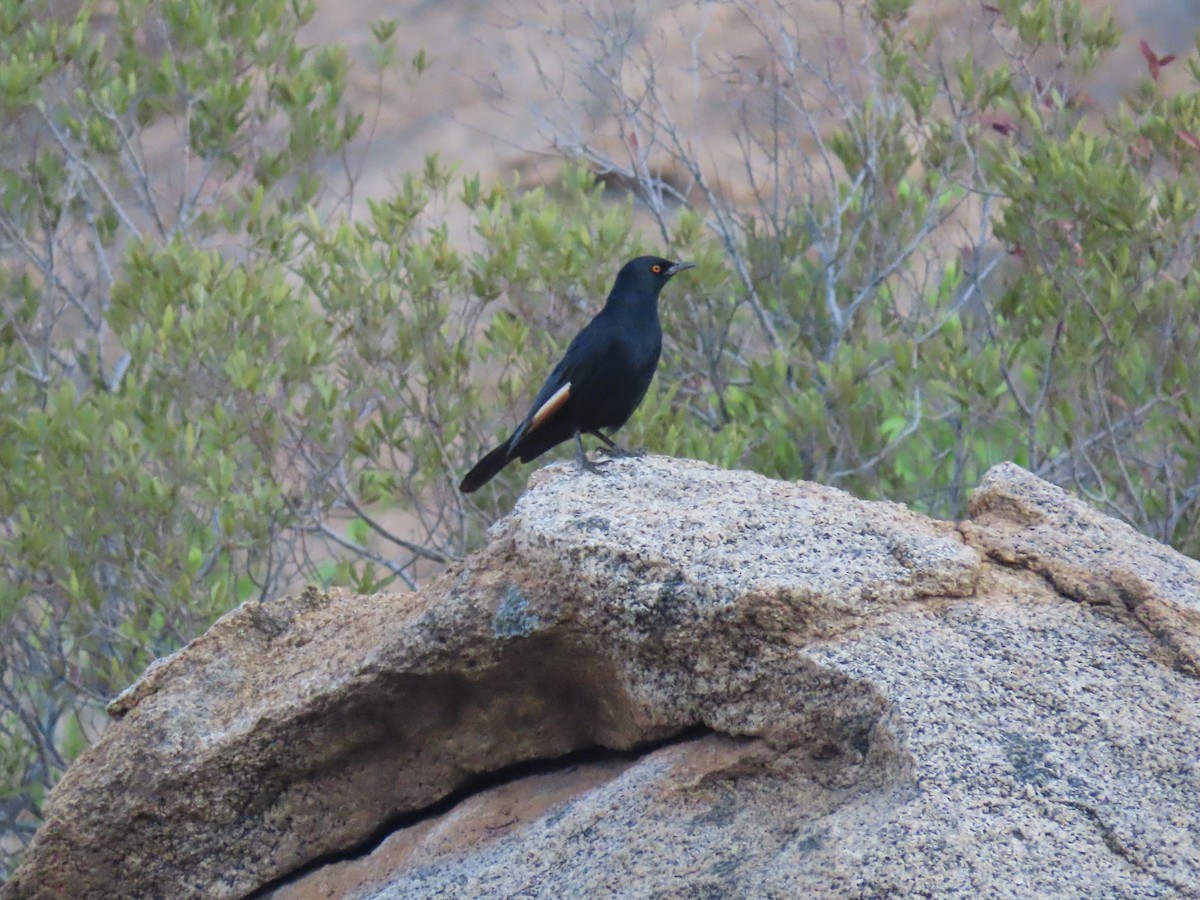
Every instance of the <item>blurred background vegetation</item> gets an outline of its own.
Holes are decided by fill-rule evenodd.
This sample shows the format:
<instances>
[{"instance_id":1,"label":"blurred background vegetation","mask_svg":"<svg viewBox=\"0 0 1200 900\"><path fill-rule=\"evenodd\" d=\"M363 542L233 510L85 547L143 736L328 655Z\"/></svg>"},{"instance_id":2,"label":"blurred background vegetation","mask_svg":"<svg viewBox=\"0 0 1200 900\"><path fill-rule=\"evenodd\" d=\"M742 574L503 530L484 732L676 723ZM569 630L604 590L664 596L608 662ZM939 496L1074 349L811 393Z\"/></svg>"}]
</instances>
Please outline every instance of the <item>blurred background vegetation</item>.
<instances>
[{"instance_id":1,"label":"blurred background vegetation","mask_svg":"<svg viewBox=\"0 0 1200 900\"><path fill-rule=\"evenodd\" d=\"M1200 554L1200 297L1195 265L1200 149L1200 66L1141 45L1138 87L1102 111L1087 93L1088 76L1119 44L1114 24L1065 0L997 0L980 8L977 38L950 48L900 0L839 5L838 27L813 54L793 3L728 2L755 43L755 64L694 39L684 65L669 61L635 17L580 1L576 26L529 29L542 103L497 93L552 149L556 174L535 188L515 177L490 183L435 156L371 197L357 195L353 152L378 111L348 102L346 49L300 43L314 0L122 0L83 6L0 0L0 672L0 866L10 867L37 825L46 791L104 727L103 707L155 658L176 649L241 600L272 598L310 581L365 591L415 588L481 542L486 526L509 509L531 470L515 465L480 494L464 499L454 487L469 464L514 425L564 344L598 307L622 261L644 251L697 261L664 295L665 354L654 389L623 435L628 444L907 503L940 518L962 516L969 491L989 465L1010 458L1189 555ZM429 59L398 52L396 23L374 25L366 74L390 90L419 78ZM718 114L731 155L718 160L703 135ZM703 26L683 3L676 38Z\"/></svg>"}]
</instances>

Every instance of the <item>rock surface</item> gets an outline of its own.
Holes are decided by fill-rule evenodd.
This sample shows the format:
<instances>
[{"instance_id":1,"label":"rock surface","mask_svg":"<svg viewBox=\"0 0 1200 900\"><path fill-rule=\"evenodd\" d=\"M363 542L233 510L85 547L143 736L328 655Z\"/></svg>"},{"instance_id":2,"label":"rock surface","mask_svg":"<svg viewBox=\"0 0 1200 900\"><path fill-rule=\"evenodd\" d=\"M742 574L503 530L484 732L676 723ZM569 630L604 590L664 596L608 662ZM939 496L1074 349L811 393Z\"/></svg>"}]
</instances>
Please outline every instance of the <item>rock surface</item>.
<instances>
[{"instance_id":1,"label":"rock surface","mask_svg":"<svg viewBox=\"0 0 1200 900\"><path fill-rule=\"evenodd\" d=\"M111 707L118 720L72 768L49 799L46 822L4 896L17 897L454 897L858 897L913 896L1200 897L1200 567L1010 464L991 470L973 499L970 521L954 525L808 483L790 484L686 461L651 458L612 462L607 477L577 477L569 465L545 468L484 549L417 595L306 594L273 604L245 603L182 651L155 666Z\"/></svg>"}]
</instances>

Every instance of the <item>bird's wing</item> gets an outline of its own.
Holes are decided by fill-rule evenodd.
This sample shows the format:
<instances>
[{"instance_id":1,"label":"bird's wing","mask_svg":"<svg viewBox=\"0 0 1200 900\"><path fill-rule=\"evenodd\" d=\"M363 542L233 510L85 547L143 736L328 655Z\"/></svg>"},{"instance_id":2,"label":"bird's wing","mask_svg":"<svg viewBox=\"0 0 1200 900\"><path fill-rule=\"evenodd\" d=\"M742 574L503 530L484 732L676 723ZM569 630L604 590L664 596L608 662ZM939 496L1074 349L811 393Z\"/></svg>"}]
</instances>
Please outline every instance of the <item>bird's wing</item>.
<instances>
[{"instance_id":1,"label":"bird's wing","mask_svg":"<svg viewBox=\"0 0 1200 900\"><path fill-rule=\"evenodd\" d=\"M561 410L570 398L573 384L593 365L592 361L607 354L613 338L598 316L573 339L566 352L537 394L526 417L510 439L508 446L514 450L523 438L534 432Z\"/></svg>"}]
</instances>

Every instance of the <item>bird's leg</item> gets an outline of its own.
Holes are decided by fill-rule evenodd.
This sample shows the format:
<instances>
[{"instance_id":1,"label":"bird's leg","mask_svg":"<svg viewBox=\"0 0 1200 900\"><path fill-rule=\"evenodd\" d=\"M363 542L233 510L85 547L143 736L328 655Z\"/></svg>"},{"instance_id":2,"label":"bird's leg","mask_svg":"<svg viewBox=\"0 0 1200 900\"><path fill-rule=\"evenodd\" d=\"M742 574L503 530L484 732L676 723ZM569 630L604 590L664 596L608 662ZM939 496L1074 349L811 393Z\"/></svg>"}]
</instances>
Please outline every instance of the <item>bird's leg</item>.
<instances>
[{"instance_id":1,"label":"bird's leg","mask_svg":"<svg viewBox=\"0 0 1200 900\"><path fill-rule=\"evenodd\" d=\"M606 474L602 471L601 467L607 464L606 462L593 462L588 459L582 443L581 432L575 431L575 437L578 449L577 458L581 472L585 471L600 475Z\"/></svg>"},{"instance_id":2,"label":"bird's leg","mask_svg":"<svg viewBox=\"0 0 1200 900\"><path fill-rule=\"evenodd\" d=\"M646 451L642 449L628 450L621 447L605 435L598 430L594 430L587 433L601 440L606 446L605 451L606 455L613 458L636 457L640 458L646 456Z\"/></svg>"}]
</instances>

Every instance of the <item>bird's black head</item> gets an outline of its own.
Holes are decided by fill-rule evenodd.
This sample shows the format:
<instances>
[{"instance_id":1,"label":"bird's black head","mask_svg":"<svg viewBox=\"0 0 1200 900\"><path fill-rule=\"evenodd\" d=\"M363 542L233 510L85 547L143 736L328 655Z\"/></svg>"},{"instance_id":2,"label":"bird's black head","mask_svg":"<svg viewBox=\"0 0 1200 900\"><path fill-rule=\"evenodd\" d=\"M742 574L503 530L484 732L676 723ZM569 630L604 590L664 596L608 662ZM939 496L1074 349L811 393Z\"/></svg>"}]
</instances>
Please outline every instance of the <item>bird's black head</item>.
<instances>
[{"instance_id":1,"label":"bird's black head","mask_svg":"<svg viewBox=\"0 0 1200 900\"><path fill-rule=\"evenodd\" d=\"M634 293L655 296L672 276L683 270L696 267L694 263L686 262L675 262L665 258L653 256L642 256L627 262L618 273L612 293Z\"/></svg>"}]
</instances>

